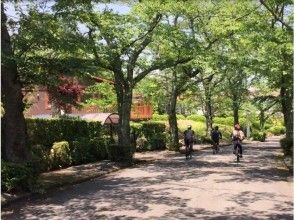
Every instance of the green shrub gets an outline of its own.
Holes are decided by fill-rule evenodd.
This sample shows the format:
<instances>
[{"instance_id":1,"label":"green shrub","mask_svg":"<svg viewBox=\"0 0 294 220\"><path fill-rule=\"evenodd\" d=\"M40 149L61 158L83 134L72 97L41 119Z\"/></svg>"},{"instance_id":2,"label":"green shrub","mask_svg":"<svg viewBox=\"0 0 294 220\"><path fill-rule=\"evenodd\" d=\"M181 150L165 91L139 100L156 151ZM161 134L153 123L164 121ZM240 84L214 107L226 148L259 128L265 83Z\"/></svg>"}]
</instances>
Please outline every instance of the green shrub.
<instances>
[{"instance_id":1,"label":"green shrub","mask_svg":"<svg viewBox=\"0 0 294 220\"><path fill-rule=\"evenodd\" d=\"M46 149L46 147L42 145L33 145L35 146L31 146L32 158L31 164L36 168L37 172L41 172L48 171L50 167L50 162L51 164L49 153L50 155L50 151Z\"/></svg>"},{"instance_id":2,"label":"green shrub","mask_svg":"<svg viewBox=\"0 0 294 220\"><path fill-rule=\"evenodd\" d=\"M234 122L234 118L232 117L225 117L227 118L221 117L214 117L213 120L214 123L218 124L229 125L233 126Z\"/></svg>"},{"instance_id":3,"label":"green shrub","mask_svg":"<svg viewBox=\"0 0 294 220\"><path fill-rule=\"evenodd\" d=\"M251 135L251 136L253 139L254 140L264 142L266 137L266 133L265 132L261 132L255 131L257 132L253 132Z\"/></svg>"},{"instance_id":4,"label":"green shrub","mask_svg":"<svg viewBox=\"0 0 294 220\"><path fill-rule=\"evenodd\" d=\"M148 149L150 150L154 150L165 149L166 145L166 135L165 130L166 128L164 123L154 122L143 122L142 125L142 132L145 138L147 139L148 143Z\"/></svg>"},{"instance_id":5,"label":"green shrub","mask_svg":"<svg viewBox=\"0 0 294 220\"><path fill-rule=\"evenodd\" d=\"M198 144L212 144L211 138L206 136L199 136L197 137L196 135L196 138L195 143Z\"/></svg>"},{"instance_id":6,"label":"green shrub","mask_svg":"<svg viewBox=\"0 0 294 220\"><path fill-rule=\"evenodd\" d=\"M50 151L51 166L53 169L66 167L70 165L71 165L72 158L71 160L70 150L69 143L66 141L63 141L59 142L55 142L53 145L51 150Z\"/></svg>"},{"instance_id":7,"label":"green shrub","mask_svg":"<svg viewBox=\"0 0 294 220\"><path fill-rule=\"evenodd\" d=\"M234 124L234 117L214 117L213 120L214 123L219 124L231 126L235 125ZM246 124L246 119L242 117L239 118L239 124L242 126L240 127L244 127Z\"/></svg>"},{"instance_id":8,"label":"green shrub","mask_svg":"<svg viewBox=\"0 0 294 220\"><path fill-rule=\"evenodd\" d=\"M105 137L100 137L102 138L93 138L89 140L88 138L80 138L70 143L70 154L72 159L72 163L75 165L86 163L93 162L100 160L108 159L107 148L107 147L110 143L109 139Z\"/></svg>"},{"instance_id":9,"label":"green shrub","mask_svg":"<svg viewBox=\"0 0 294 220\"><path fill-rule=\"evenodd\" d=\"M179 114L176 115L177 120L185 120L187 118L183 115Z\"/></svg>"},{"instance_id":10,"label":"green shrub","mask_svg":"<svg viewBox=\"0 0 294 220\"><path fill-rule=\"evenodd\" d=\"M75 140L81 137L86 137L90 139L102 136L104 132L104 130L100 122L88 122L83 120L59 119L26 119L27 127L28 139L30 146L37 145L42 145L46 146L49 151L54 142L57 142L65 140L70 142Z\"/></svg>"},{"instance_id":11,"label":"green shrub","mask_svg":"<svg viewBox=\"0 0 294 220\"><path fill-rule=\"evenodd\" d=\"M147 139L143 136L144 137L139 137L136 141L136 151L140 152L143 151L147 151L148 149L148 143Z\"/></svg>"},{"instance_id":12,"label":"green shrub","mask_svg":"<svg viewBox=\"0 0 294 220\"><path fill-rule=\"evenodd\" d=\"M272 126L273 125L267 123L264 125L264 129L267 130L271 128Z\"/></svg>"},{"instance_id":13,"label":"green shrub","mask_svg":"<svg viewBox=\"0 0 294 220\"><path fill-rule=\"evenodd\" d=\"M280 144L283 150L285 156L291 156L293 159L293 139L291 138L284 138L280 140Z\"/></svg>"},{"instance_id":14,"label":"green shrub","mask_svg":"<svg viewBox=\"0 0 294 220\"><path fill-rule=\"evenodd\" d=\"M270 128L267 130L267 131L274 135L278 135L285 134L285 127L283 126L274 126Z\"/></svg>"},{"instance_id":15,"label":"green shrub","mask_svg":"<svg viewBox=\"0 0 294 220\"><path fill-rule=\"evenodd\" d=\"M78 138L80 139L71 142L70 145L70 154L72 161L73 164L76 165L86 163L92 161L94 161L94 157L90 152L90 146L89 142L87 138Z\"/></svg>"},{"instance_id":16,"label":"green shrub","mask_svg":"<svg viewBox=\"0 0 294 220\"><path fill-rule=\"evenodd\" d=\"M110 140L108 138L104 137L99 137L101 138L93 138L89 141L90 147L90 153L94 156L94 160L103 160L108 159L107 148L108 146L112 144Z\"/></svg>"},{"instance_id":17,"label":"green shrub","mask_svg":"<svg viewBox=\"0 0 294 220\"><path fill-rule=\"evenodd\" d=\"M31 147L33 158L33 162L36 167L40 167L40 171L45 171L51 168L55 169L59 167L65 167L71 164L71 158L74 165L78 164L85 163L107 158L106 146L106 142L109 141L105 136L106 130L101 124L100 122L89 122L75 118L63 118L61 119L26 119L28 135L28 141ZM70 153L68 154L66 147L60 147L64 150L59 151L57 145L53 150L52 146L55 142L66 141L71 144L69 145ZM55 151L56 156L53 155ZM52 151L50 155L50 150Z\"/></svg>"},{"instance_id":18,"label":"green shrub","mask_svg":"<svg viewBox=\"0 0 294 220\"><path fill-rule=\"evenodd\" d=\"M260 130L260 125L259 121L255 121L253 122L252 123L252 128L258 130Z\"/></svg>"},{"instance_id":19,"label":"green shrub","mask_svg":"<svg viewBox=\"0 0 294 220\"><path fill-rule=\"evenodd\" d=\"M37 174L36 170L31 167L27 164L21 164L8 162L1 160L1 190L4 191L8 192L23 191L30 191L35 187L37 178Z\"/></svg>"},{"instance_id":20,"label":"green shrub","mask_svg":"<svg viewBox=\"0 0 294 220\"><path fill-rule=\"evenodd\" d=\"M162 133L162 135L165 131L165 127L166 128L164 123L156 122L143 122L142 125L142 132L146 138L151 137L149 136L153 136L157 134Z\"/></svg>"},{"instance_id":21,"label":"green shrub","mask_svg":"<svg viewBox=\"0 0 294 220\"><path fill-rule=\"evenodd\" d=\"M135 135L134 136L134 141L137 141L135 140L143 135L142 130L142 124L140 123L131 122L130 127L131 125L131 134Z\"/></svg>"},{"instance_id":22,"label":"green shrub","mask_svg":"<svg viewBox=\"0 0 294 220\"><path fill-rule=\"evenodd\" d=\"M166 141L165 134L159 134L161 135L156 135L149 138L148 141L149 144L148 149L151 150L164 150L166 147Z\"/></svg>"},{"instance_id":23,"label":"green shrub","mask_svg":"<svg viewBox=\"0 0 294 220\"><path fill-rule=\"evenodd\" d=\"M206 120L205 116L201 115L196 115L195 114L187 116L187 119L190 120L200 122L205 122Z\"/></svg>"},{"instance_id":24,"label":"green shrub","mask_svg":"<svg viewBox=\"0 0 294 220\"><path fill-rule=\"evenodd\" d=\"M166 114L161 115L157 114L153 114L152 116L152 120L157 121L167 121L168 119L168 115Z\"/></svg>"},{"instance_id":25,"label":"green shrub","mask_svg":"<svg viewBox=\"0 0 294 220\"><path fill-rule=\"evenodd\" d=\"M128 150L128 153L132 154L132 151L129 149L124 149L118 145L116 144L111 144L107 146L107 153L110 160L115 161L120 161L125 158L122 158L122 155L125 155L124 150ZM131 154L130 157L131 159Z\"/></svg>"}]
</instances>

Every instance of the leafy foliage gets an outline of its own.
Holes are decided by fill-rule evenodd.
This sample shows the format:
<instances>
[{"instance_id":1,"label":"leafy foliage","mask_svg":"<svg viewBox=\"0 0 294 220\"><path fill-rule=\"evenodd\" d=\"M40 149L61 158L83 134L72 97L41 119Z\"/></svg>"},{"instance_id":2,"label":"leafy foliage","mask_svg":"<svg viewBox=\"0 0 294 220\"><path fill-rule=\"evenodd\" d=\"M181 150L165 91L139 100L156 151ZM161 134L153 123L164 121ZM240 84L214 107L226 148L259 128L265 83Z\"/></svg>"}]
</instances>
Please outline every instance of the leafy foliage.
<instances>
[{"instance_id":1,"label":"leafy foliage","mask_svg":"<svg viewBox=\"0 0 294 220\"><path fill-rule=\"evenodd\" d=\"M50 151L50 155L51 165L53 169L67 167L71 165L72 160L70 156L70 150L69 143L66 141L63 141L59 142L55 142L52 147Z\"/></svg>"},{"instance_id":2,"label":"leafy foliage","mask_svg":"<svg viewBox=\"0 0 294 220\"><path fill-rule=\"evenodd\" d=\"M88 105L92 106L94 105L96 106L104 112L116 112L117 107L116 98L115 92L113 86L108 83L97 83L95 84L90 86L86 88L85 93L84 102L84 106L88 106Z\"/></svg>"},{"instance_id":3,"label":"leafy foliage","mask_svg":"<svg viewBox=\"0 0 294 220\"><path fill-rule=\"evenodd\" d=\"M266 133L264 132L253 132L251 135L253 139L254 140L264 142L266 137Z\"/></svg>"},{"instance_id":4,"label":"leafy foliage","mask_svg":"<svg viewBox=\"0 0 294 220\"><path fill-rule=\"evenodd\" d=\"M1 160L1 187L2 191L12 192L21 191L28 191L32 190L35 186L37 181L37 174L33 168L28 164L12 163Z\"/></svg>"}]
</instances>

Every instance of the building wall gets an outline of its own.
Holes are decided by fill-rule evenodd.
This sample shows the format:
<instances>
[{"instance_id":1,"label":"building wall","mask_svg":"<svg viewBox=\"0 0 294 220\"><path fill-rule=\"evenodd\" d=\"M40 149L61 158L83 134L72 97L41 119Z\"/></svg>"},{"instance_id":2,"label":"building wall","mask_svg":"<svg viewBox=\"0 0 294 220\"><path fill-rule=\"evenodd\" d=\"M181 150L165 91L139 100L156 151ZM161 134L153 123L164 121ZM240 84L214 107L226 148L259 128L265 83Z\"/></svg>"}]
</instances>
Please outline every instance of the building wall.
<instances>
[{"instance_id":1,"label":"building wall","mask_svg":"<svg viewBox=\"0 0 294 220\"><path fill-rule=\"evenodd\" d=\"M131 120L147 120L152 118L153 110L151 104L146 103L142 102L136 102L138 103L134 103L132 108L131 115Z\"/></svg>"},{"instance_id":2,"label":"building wall","mask_svg":"<svg viewBox=\"0 0 294 220\"><path fill-rule=\"evenodd\" d=\"M39 90L41 91L31 93L27 93L25 96L26 100L27 98L30 104L31 102L31 106L24 112L25 116L26 117L30 117L34 115L47 114L51 114L51 105L49 101L49 97L47 91L43 90Z\"/></svg>"},{"instance_id":3,"label":"building wall","mask_svg":"<svg viewBox=\"0 0 294 220\"><path fill-rule=\"evenodd\" d=\"M38 92L27 93L25 97L27 98L32 105L25 111L25 117L31 117L35 115L48 115L52 114L52 107L50 102L48 93L45 88L41 90L37 91ZM131 120L146 120L151 119L153 112L151 104L146 103L137 99L135 102L132 107L131 116ZM71 113L76 114L97 113L101 113L97 107L93 106L91 107L86 107L79 109L72 107L71 112Z\"/></svg>"}]
</instances>

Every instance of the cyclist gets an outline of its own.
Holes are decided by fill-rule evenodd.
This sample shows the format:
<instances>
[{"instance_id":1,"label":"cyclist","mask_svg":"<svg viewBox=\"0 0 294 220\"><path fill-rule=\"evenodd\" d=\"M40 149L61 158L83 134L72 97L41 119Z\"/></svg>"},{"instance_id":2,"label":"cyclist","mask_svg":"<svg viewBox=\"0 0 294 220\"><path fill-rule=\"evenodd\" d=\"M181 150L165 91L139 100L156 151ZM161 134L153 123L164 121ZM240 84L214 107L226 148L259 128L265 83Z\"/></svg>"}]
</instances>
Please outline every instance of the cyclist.
<instances>
[{"instance_id":1,"label":"cyclist","mask_svg":"<svg viewBox=\"0 0 294 220\"><path fill-rule=\"evenodd\" d=\"M240 151L240 156L242 159L242 147L241 142L245 137L245 136L239 124L236 124L234 127L234 129L232 135L232 139L234 147L234 149L233 153L236 154L236 148L239 147Z\"/></svg>"},{"instance_id":2,"label":"cyclist","mask_svg":"<svg viewBox=\"0 0 294 220\"><path fill-rule=\"evenodd\" d=\"M218 152L219 150L219 140L222 139L222 135L220 131L218 130L219 128L220 127L216 126L215 127L211 132L211 138L213 145L213 151L214 149L213 153Z\"/></svg>"},{"instance_id":3,"label":"cyclist","mask_svg":"<svg viewBox=\"0 0 294 220\"><path fill-rule=\"evenodd\" d=\"M184 131L184 141L186 149L186 159L188 159L188 156L192 157L192 153L195 133L192 129L192 127L190 124L187 129L187 130Z\"/></svg>"}]
</instances>

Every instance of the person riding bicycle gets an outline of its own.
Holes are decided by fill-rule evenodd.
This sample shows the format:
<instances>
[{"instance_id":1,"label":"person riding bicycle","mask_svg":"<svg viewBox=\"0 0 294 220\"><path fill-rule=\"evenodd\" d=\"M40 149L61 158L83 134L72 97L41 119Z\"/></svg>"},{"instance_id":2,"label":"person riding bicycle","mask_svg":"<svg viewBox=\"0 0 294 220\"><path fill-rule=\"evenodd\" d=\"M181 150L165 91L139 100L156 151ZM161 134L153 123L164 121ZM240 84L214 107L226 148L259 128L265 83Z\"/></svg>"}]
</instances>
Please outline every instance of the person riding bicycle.
<instances>
[{"instance_id":1,"label":"person riding bicycle","mask_svg":"<svg viewBox=\"0 0 294 220\"><path fill-rule=\"evenodd\" d=\"M236 124L234 127L234 129L232 135L232 139L234 147L234 151L233 152L235 155L236 151L237 146L239 147L240 151L240 157L242 157L242 147L241 142L245 137L245 136L239 124Z\"/></svg>"},{"instance_id":2,"label":"person riding bicycle","mask_svg":"<svg viewBox=\"0 0 294 220\"><path fill-rule=\"evenodd\" d=\"M216 126L215 127L211 132L211 138L213 145L214 148L217 152L219 149L219 140L222 139L222 135L220 131L218 130L219 128L220 127Z\"/></svg>"},{"instance_id":3,"label":"person riding bicycle","mask_svg":"<svg viewBox=\"0 0 294 220\"><path fill-rule=\"evenodd\" d=\"M192 127L193 126L189 125L187 130L184 131L184 141L186 149L186 159L188 159L188 156L192 157L192 153L195 133L192 129Z\"/></svg>"}]
</instances>

